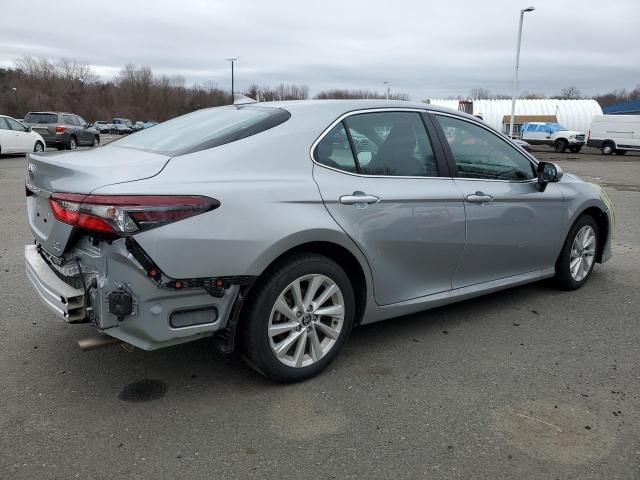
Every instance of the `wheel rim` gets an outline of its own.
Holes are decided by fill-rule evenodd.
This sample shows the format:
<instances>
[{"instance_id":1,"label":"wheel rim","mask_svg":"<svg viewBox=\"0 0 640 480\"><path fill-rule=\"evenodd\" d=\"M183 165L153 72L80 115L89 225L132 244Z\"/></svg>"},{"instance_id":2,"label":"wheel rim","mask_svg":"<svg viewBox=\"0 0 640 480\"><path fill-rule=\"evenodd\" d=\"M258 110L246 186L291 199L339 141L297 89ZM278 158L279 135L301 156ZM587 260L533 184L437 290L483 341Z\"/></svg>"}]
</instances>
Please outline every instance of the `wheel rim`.
<instances>
[{"instance_id":1,"label":"wheel rim","mask_svg":"<svg viewBox=\"0 0 640 480\"><path fill-rule=\"evenodd\" d=\"M70 142L70 148L71 150L75 150L76 148L76 141L73 139L71 139Z\"/></svg>"},{"instance_id":2,"label":"wheel rim","mask_svg":"<svg viewBox=\"0 0 640 480\"><path fill-rule=\"evenodd\" d=\"M603 152L606 154L610 154L612 151L612 147L608 145L607 145L603 148Z\"/></svg>"},{"instance_id":3,"label":"wheel rim","mask_svg":"<svg viewBox=\"0 0 640 480\"><path fill-rule=\"evenodd\" d=\"M589 225L585 225L577 232L572 245L570 259L570 273L574 280L578 282L583 281L589 273L593 264L595 256L596 239L594 229Z\"/></svg>"},{"instance_id":4,"label":"wheel rim","mask_svg":"<svg viewBox=\"0 0 640 480\"><path fill-rule=\"evenodd\" d=\"M271 312L268 327L268 334L271 349L277 359L286 366L297 368L307 367L316 363L330 352L335 345L343 328L345 308L342 292L336 283L330 278L320 274L310 274L299 278L288 285L279 295Z\"/></svg>"},{"instance_id":5,"label":"wheel rim","mask_svg":"<svg viewBox=\"0 0 640 480\"><path fill-rule=\"evenodd\" d=\"M43 150L43 148L41 144L40 143L36 143L34 151L37 152L42 152Z\"/></svg>"}]
</instances>

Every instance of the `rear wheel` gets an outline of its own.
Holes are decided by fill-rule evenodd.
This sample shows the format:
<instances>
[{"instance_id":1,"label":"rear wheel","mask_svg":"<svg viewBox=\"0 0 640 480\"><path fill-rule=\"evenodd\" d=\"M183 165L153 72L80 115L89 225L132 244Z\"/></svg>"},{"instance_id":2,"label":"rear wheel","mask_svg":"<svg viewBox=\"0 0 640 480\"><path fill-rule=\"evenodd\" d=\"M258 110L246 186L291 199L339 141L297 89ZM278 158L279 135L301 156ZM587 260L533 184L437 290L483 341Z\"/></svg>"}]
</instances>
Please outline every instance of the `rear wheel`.
<instances>
[{"instance_id":1,"label":"rear wheel","mask_svg":"<svg viewBox=\"0 0 640 480\"><path fill-rule=\"evenodd\" d=\"M616 155L623 155L627 153L627 151L625 150L616 149L615 152Z\"/></svg>"},{"instance_id":2,"label":"rear wheel","mask_svg":"<svg viewBox=\"0 0 640 480\"><path fill-rule=\"evenodd\" d=\"M578 218L570 230L568 234L559 257L556 263L556 271L555 280L558 287L564 290L574 290L579 288L587 282L593 270L595 263L595 257L599 247L598 225L592 216L585 214Z\"/></svg>"},{"instance_id":3,"label":"rear wheel","mask_svg":"<svg viewBox=\"0 0 640 480\"><path fill-rule=\"evenodd\" d=\"M247 307L242 324L242 349L248 363L268 378L282 382L293 382L305 380L317 374L327 366L339 352L347 339L353 323L355 307L354 294L348 277L342 268L329 258L315 254L300 254L287 260L272 270L253 287L255 294Z\"/></svg>"},{"instance_id":4,"label":"rear wheel","mask_svg":"<svg viewBox=\"0 0 640 480\"><path fill-rule=\"evenodd\" d=\"M574 153L578 153L580 152L582 147L580 146L571 146L573 147L569 147L570 152Z\"/></svg>"},{"instance_id":5,"label":"rear wheel","mask_svg":"<svg viewBox=\"0 0 640 480\"><path fill-rule=\"evenodd\" d=\"M34 147L33 151L37 153L45 151L44 150L44 146L41 141L37 141L34 146Z\"/></svg>"},{"instance_id":6,"label":"rear wheel","mask_svg":"<svg viewBox=\"0 0 640 480\"><path fill-rule=\"evenodd\" d=\"M601 147L602 154L607 155L611 155L614 151L614 145L611 143L604 143Z\"/></svg>"},{"instance_id":7,"label":"rear wheel","mask_svg":"<svg viewBox=\"0 0 640 480\"><path fill-rule=\"evenodd\" d=\"M77 146L77 141L75 137L73 136L71 136L67 148L69 150L76 150Z\"/></svg>"},{"instance_id":8,"label":"rear wheel","mask_svg":"<svg viewBox=\"0 0 640 480\"><path fill-rule=\"evenodd\" d=\"M566 151L567 147L567 141L563 139L558 139L554 144L554 148L555 152L559 153L563 153Z\"/></svg>"}]
</instances>

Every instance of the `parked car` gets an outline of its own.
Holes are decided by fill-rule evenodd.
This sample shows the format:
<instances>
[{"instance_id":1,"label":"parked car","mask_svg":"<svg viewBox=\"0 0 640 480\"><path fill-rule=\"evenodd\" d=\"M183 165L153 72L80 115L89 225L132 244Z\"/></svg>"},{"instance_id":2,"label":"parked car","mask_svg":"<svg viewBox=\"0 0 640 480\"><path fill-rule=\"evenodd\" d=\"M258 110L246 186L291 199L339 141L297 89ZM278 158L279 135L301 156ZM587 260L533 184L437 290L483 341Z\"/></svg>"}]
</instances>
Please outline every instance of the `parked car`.
<instances>
[{"instance_id":1,"label":"parked car","mask_svg":"<svg viewBox=\"0 0 640 480\"><path fill-rule=\"evenodd\" d=\"M34 131L30 127L15 119L8 116L0 115L0 154L11 154L35 152L45 152L45 142L41 135Z\"/></svg>"},{"instance_id":2,"label":"parked car","mask_svg":"<svg viewBox=\"0 0 640 480\"><path fill-rule=\"evenodd\" d=\"M114 128L116 133L121 134L129 134L133 132L133 127L130 120L125 118L112 118L112 124Z\"/></svg>"},{"instance_id":3,"label":"parked car","mask_svg":"<svg viewBox=\"0 0 640 480\"><path fill-rule=\"evenodd\" d=\"M64 149L71 150L75 150L77 146L92 146L99 145L100 141L99 132L81 117L72 113L62 112L28 112L24 119L25 124L29 125L32 129L43 137L47 146L54 147L60 150Z\"/></svg>"},{"instance_id":4,"label":"parked car","mask_svg":"<svg viewBox=\"0 0 640 480\"><path fill-rule=\"evenodd\" d=\"M106 133L108 134L112 132L113 128L112 124L105 121L98 121L94 122L93 127L94 128L101 134Z\"/></svg>"},{"instance_id":5,"label":"parked car","mask_svg":"<svg viewBox=\"0 0 640 480\"><path fill-rule=\"evenodd\" d=\"M521 135L521 139L533 145L548 145L553 146L555 151L559 153L563 153L568 149L573 153L578 153L586 142L584 132L570 131L557 123L531 122L522 124Z\"/></svg>"},{"instance_id":6,"label":"parked car","mask_svg":"<svg viewBox=\"0 0 640 480\"><path fill-rule=\"evenodd\" d=\"M586 284L596 263L610 259L614 211L604 190L562 170L554 163L540 162L474 116L422 103L361 100L263 103L203 109L118 140L102 148L71 155L31 155L27 179L27 215L35 241L25 247L26 272L31 285L52 311L70 323L90 322L107 335L149 351L213 335L222 352L240 348L251 365L267 377L280 381L299 381L319 373L339 353L352 327L440 306L517 285L552 278L561 289L574 290ZM365 138L356 152L352 141L342 140L355 134Z\"/></svg>"},{"instance_id":7,"label":"parked car","mask_svg":"<svg viewBox=\"0 0 640 480\"><path fill-rule=\"evenodd\" d=\"M133 131L136 132L141 130L144 129L144 122L140 121L137 121L132 127Z\"/></svg>"},{"instance_id":8,"label":"parked car","mask_svg":"<svg viewBox=\"0 0 640 480\"><path fill-rule=\"evenodd\" d=\"M599 148L604 155L608 155L615 153L618 155L623 155L628 151L640 151L640 115L600 115L593 118L588 137L587 145L591 147Z\"/></svg>"},{"instance_id":9,"label":"parked car","mask_svg":"<svg viewBox=\"0 0 640 480\"><path fill-rule=\"evenodd\" d=\"M158 122L148 121L143 124L143 128L145 129L150 128L158 124Z\"/></svg>"}]
</instances>

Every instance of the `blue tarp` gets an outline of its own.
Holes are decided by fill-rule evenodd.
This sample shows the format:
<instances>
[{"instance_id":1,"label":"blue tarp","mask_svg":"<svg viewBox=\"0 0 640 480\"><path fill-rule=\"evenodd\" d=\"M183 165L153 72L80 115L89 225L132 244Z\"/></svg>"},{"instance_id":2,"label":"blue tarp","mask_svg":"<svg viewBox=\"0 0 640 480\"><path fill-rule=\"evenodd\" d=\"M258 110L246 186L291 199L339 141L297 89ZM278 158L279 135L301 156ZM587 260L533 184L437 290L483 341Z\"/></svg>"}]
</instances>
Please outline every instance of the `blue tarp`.
<instances>
[{"instance_id":1,"label":"blue tarp","mask_svg":"<svg viewBox=\"0 0 640 480\"><path fill-rule=\"evenodd\" d=\"M609 114L640 113L640 100L636 101L633 101L622 104L614 105L606 107L602 109L604 114Z\"/></svg>"}]
</instances>

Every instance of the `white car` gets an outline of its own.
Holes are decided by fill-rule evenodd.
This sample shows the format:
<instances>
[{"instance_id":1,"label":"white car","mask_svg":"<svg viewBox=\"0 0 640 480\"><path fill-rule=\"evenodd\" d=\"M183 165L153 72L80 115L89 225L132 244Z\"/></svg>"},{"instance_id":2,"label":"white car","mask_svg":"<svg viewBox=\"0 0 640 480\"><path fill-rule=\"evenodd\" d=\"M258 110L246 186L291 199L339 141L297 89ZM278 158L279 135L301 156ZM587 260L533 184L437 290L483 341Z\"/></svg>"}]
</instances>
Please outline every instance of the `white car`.
<instances>
[{"instance_id":1,"label":"white car","mask_svg":"<svg viewBox=\"0 0 640 480\"><path fill-rule=\"evenodd\" d=\"M98 121L94 122L93 127L94 128L100 133L105 133L109 134L113 129L114 131L114 127L112 124L105 121Z\"/></svg>"},{"instance_id":2,"label":"white car","mask_svg":"<svg viewBox=\"0 0 640 480\"><path fill-rule=\"evenodd\" d=\"M0 154L13 154L35 152L44 152L46 147L43 137L29 127L11 117L0 115Z\"/></svg>"}]
</instances>

